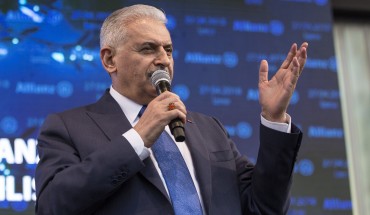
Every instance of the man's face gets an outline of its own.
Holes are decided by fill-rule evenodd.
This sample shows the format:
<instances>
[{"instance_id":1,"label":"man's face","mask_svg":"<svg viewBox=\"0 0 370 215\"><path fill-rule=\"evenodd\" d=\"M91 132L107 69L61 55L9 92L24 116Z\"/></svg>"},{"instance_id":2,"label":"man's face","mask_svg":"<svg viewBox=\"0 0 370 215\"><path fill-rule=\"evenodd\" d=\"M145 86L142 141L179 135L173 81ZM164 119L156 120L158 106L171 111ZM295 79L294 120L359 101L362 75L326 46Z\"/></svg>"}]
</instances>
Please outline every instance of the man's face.
<instances>
[{"instance_id":1,"label":"man's face","mask_svg":"<svg viewBox=\"0 0 370 215\"><path fill-rule=\"evenodd\" d=\"M171 38L169 32L163 23L147 19L141 19L132 23L128 26L126 39L117 47L113 56L113 61L116 66L116 71L111 74L113 86L118 92L136 102L140 104L147 104L157 96L155 88L151 85L150 77L153 72L159 69L165 70L169 72L171 80L173 76L173 63L172 52L173 50Z\"/></svg>"}]
</instances>

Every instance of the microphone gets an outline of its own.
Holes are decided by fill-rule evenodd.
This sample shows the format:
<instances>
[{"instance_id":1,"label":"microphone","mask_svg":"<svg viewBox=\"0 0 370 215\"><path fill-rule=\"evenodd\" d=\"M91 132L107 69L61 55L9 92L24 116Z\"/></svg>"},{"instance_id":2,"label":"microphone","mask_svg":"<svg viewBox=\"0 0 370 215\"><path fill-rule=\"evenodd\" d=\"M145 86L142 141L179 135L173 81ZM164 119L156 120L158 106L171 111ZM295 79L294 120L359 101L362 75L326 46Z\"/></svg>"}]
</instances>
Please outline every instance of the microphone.
<instances>
[{"instance_id":1,"label":"microphone","mask_svg":"<svg viewBox=\"0 0 370 215\"><path fill-rule=\"evenodd\" d=\"M166 91L170 91L171 93L171 80L169 75L167 71L163 70L158 70L153 73L151 77L151 81L153 85L156 89L158 95ZM184 125L180 118L177 118L172 120L169 124L169 128L170 128L172 134L177 142L183 142L185 139Z\"/></svg>"}]
</instances>

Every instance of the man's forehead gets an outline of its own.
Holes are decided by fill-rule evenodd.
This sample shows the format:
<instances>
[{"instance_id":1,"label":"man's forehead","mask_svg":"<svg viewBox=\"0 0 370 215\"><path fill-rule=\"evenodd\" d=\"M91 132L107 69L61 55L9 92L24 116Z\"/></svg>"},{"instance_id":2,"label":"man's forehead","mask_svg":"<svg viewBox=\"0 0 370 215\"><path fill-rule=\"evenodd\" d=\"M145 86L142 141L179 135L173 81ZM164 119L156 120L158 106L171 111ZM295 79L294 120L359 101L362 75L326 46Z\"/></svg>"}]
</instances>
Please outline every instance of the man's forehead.
<instances>
[{"instance_id":1,"label":"man's forehead","mask_svg":"<svg viewBox=\"0 0 370 215\"><path fill-rule=\"evenodd\" d=\"M165 25L165 24L158 21L152 20L143 19L135 21L129 25L128 29L129 29L128 33L131 37L131 38L136 40L136 43L144 44L145 43L150 43L160 45L171 45L172 43L171 37L168 30Z\"/></svg>"},{"instance_id":2,"label":"man's forehead","mask_svg":"<svg viewBox=\"0 0 370 215\"><path fill-rule=\"evenodd\" d=\"M135 31L135 30L141 32L139 31L146 30L154 30L152 31L160 30L164 30L168 31L166 26L165 23L164 23L160 21L147 18L142 18L129 22L131 23L127 24L127 27Z\"/></svg>"}]
</instances>

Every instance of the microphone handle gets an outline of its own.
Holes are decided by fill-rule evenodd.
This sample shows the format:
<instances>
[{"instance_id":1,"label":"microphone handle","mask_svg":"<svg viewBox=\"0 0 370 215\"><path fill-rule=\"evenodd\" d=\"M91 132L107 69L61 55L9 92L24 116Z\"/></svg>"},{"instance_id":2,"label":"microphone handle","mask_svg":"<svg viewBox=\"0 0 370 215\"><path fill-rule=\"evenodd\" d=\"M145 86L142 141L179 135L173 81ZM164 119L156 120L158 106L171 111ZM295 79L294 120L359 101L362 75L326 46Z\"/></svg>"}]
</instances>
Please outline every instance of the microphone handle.
<instances>
[{"instance_id":1,"label":"microphone handle","mask_svg":"<svg viewBox=\"0 0 370 215\"><path fill-rule=\"evenodd\" d=\"M185 141L185 136L184 125L180 118L175 118L177 119L173 119L169 124L169 127L171 131L172 134L177 142L181 142ZM166 91L170 91L171 93L171 87L168 81L159 81L157 85L156 84L156 88L158 95Z\"/></svg>"}]
</instances>

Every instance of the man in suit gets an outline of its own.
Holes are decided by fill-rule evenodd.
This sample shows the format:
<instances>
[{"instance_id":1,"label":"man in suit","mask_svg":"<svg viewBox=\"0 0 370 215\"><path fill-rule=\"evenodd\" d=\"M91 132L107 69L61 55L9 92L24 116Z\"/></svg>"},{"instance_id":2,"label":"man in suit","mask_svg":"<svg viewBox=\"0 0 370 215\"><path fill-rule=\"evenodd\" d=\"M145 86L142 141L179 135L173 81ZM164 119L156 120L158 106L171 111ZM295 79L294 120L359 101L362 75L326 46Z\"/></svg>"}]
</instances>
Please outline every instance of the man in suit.
<instances>
[{"instance_id":1,"label":"man in suit","mask_svg":"<svg viewBox=\"0 0 370 215\"><path fill-rule=\"evenodd\" d=\"M221 215L256 214L283 214L287 212L293 167L300 144L302 135L299 129L291 123L290 117L286 112L290 99L307 58L307 43L303 43L299 49L293 44L282 66L272 79L268 81L268 68L266 60L261 62L259 74L259 89L261 106L260 147L257 162L255 166L245 157L241 155L223 127L218 120L199 113L189 112L178 96L170 92L157 95L155 87L151 83L150 78L155 70L166 70L173 79L172 40L165 25L166 19L163 12L153 7L144 5L134 5L114 12L103 23L100 38L102 64L112 79L112 84L99 101L93 104L56 114L49 115L45 121L38 139L38 150L40 158L36 171L36 186L37 194L36 213L40 215L65 214L100 214L109 215L122 214L139 215L196 214ZM172 186L155 148L164 131L169 133L168 123L178 117L185 125L186 142L176 142L175 147L179 150L196 197L195 204L188 202L188 196L182 195L187 189L180 192L180 197L171 194L183 185Z\"/></svg>"}]
</instances>

